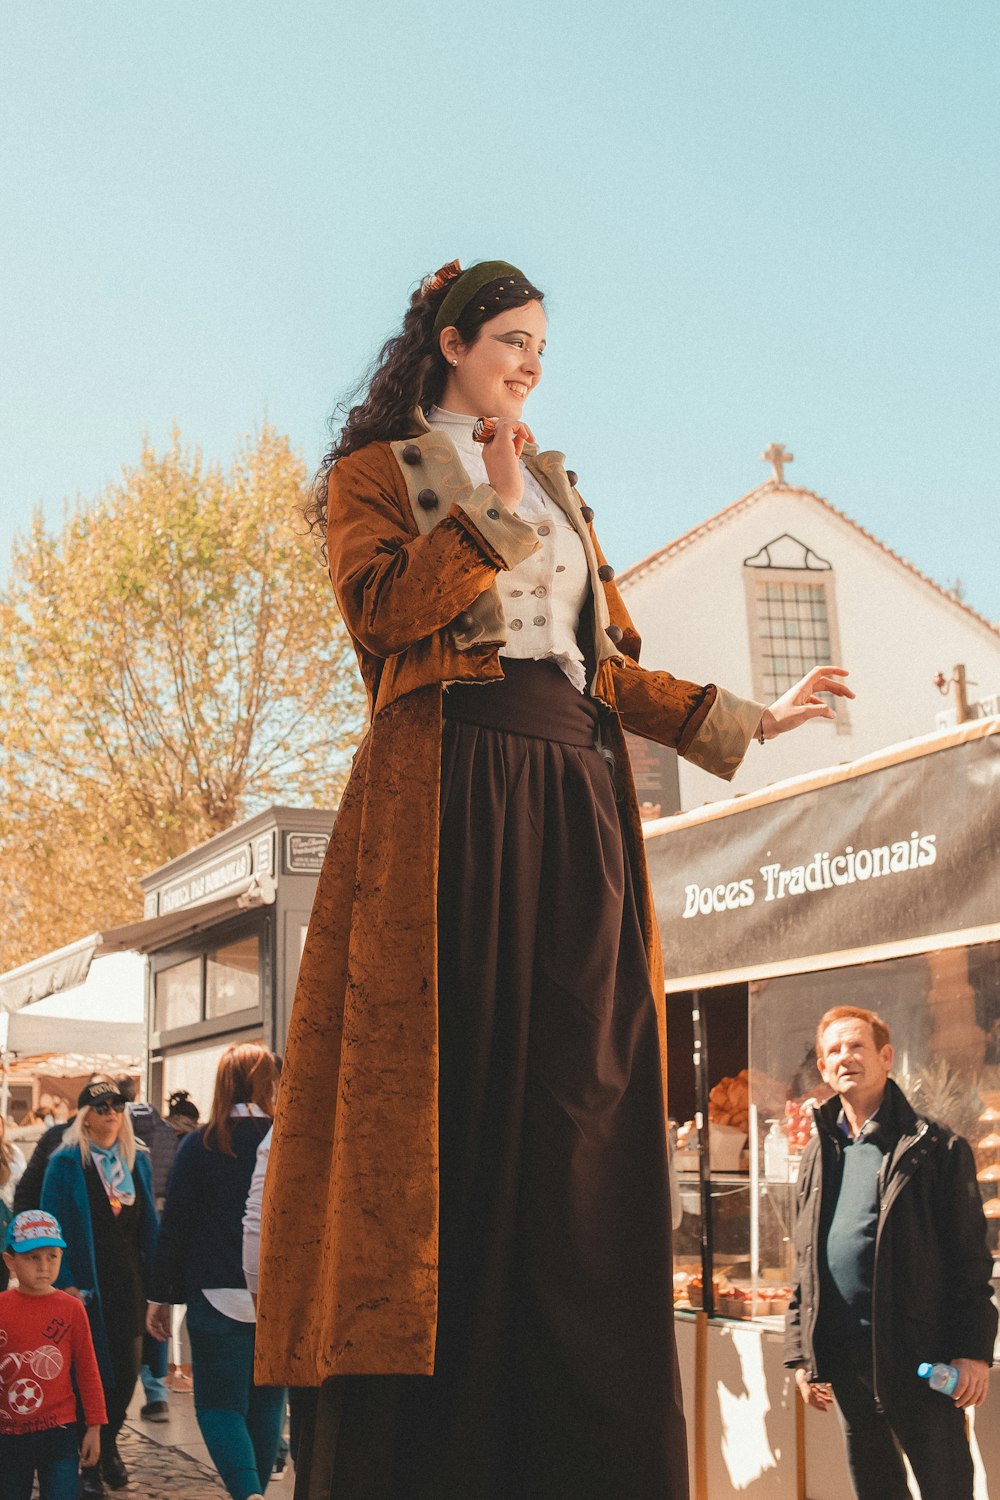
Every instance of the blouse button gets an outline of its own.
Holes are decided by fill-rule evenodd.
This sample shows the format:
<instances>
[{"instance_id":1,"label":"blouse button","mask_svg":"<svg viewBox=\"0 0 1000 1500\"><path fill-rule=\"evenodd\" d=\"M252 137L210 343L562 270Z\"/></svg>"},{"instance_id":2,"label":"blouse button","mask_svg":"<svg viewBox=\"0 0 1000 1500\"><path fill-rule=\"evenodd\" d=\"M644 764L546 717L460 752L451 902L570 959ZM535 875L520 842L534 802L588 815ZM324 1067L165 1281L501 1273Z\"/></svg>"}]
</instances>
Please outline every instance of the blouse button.
<instances>
[{"instance_id":1,"label":"blouse button","mask_svg":"<svg viewBox=\"0 0 1000 1500\"><path fill-rule=\"evenodd\" d=\"M557 565L555 570L557 573L565 571L565 565Z\"/></svg>"},{"instance_id":2,"label":"blouse button","mask_svg":"<svg viewBox=\"0 0 1000 1500\"><path fill-rule=\"evenodd\" d=\"M521 630L523 622L519 619L514 619L509 622L510 629L514 630Z\"/></svg>"},{"instance_id":3,"label":"blouse button","mask_svg":"<svg viewBox=\"0 0 1000 1500\"><path fill-rule=\"evenodd\" d=\"M415 465L420 462L421 454L420 448L415 444L406 444L402 451L403 460L409 465Z\"/></svg>"},{"instance_id":4,"label":"blouse button","mask_svg":"<svg viewBox=\"0 0 1000 1500\"><path fill-rule=\"evenodd\" d=\"M511 597L517 598L522 597L523 591L519 589L515 589L510 591Z\"/></svg>"},{"instance_id":5,"label":"blouse button","mask_svg":"<svg viewBox=\"0 0 1000 1500\"><path fill-rule=\"evenodd\" d=\"M603 564L598 569L598 575L601 580L605 582L612 580L615 575L615 569L609 564Z\"/></svg>"},{"instance_id":6,"label":"blouse button","mask_svg":"<svg viewBox=\"0 0 1000 1500\"><path fill-rule=\"evenodd\" d=\"M417 497L419 505L426 510L431 510L437 507L439 503L437 494L432 489L426 488L420 491Z\"/></svg>"},{"instance_id":7,"label":"blouse button","mask_svg":"<svg viewBox=\"0 0 1000 1500\"><path fill-rule=\"evenodd\" d=\"M546 622L546 617L538 615L534 617L532 623L536 626L543 626Z\"/></svg>"},{"instance_id":8,"label":"blouse button","mask_svg":"<svg viewBox=\"0 0 1000 1500\"><path fill-rule=\"evenodd\" d=\"M538 536L546 536L550 534L550 527L547 525L540 525L537 529Z\"/></svg>"},{"instance_id":9,"label":"blouse button","mask_svg":"<svg viewBox=\"0 0 1000 1500\"><path fill-rule=\"evenodd\" d=\"M546 596L547 590L545 586L538 586L532 590L533 596L540 598Z\"/></svg>"}]
</instances>

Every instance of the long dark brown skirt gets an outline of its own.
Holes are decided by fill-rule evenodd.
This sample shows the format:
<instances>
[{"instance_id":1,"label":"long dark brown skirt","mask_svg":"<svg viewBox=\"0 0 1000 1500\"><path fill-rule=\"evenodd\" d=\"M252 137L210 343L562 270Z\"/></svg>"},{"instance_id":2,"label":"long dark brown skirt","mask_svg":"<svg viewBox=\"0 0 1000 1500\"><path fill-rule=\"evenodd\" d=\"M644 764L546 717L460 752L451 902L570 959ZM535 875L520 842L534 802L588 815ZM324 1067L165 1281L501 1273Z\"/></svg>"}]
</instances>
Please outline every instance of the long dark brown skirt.
<instances>
[{"instance_id":1,"label":"long dark brown skirt","mask_svg":"<svg viewBox=\"0 0 1000 1500\"><path fill-rule=\"evenodd\" d=\"M437 1351L433 1377L342 1377L323 1386L316 1415L305 1420L295 1500L687 1500L685 1431L674 1343L668 1173L655 1015L634 892L609 766L596 747L598 711L551 663L505 661L503 683L452 687L445 695L439 896L439 961L441 1222Z\"/></svg>"}]
</instances>

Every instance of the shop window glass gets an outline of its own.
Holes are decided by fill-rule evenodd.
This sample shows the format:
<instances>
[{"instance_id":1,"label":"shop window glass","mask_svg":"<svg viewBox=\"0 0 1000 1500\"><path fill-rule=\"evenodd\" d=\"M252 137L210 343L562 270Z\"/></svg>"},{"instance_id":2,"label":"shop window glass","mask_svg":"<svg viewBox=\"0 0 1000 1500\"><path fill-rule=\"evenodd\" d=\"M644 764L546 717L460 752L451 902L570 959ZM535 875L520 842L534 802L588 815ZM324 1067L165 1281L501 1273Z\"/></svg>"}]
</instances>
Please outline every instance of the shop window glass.
<instances>
[{"instance_id":1,"label":"shop window glass","mask_svg":"<svg viewBox=\"0 0 1000 1500\"><path fill-rule=\"evenodd\" d=\"M206 960L206 1016L211 1018L258 1007L260 1003L260 938L253 934L209 953Z\"/></svg>"},{"instance_id":2,"label":"shop window glass","mask_svg":"<svg viewBox=\"0 0 1000 1500\"><path fill-rule=\"evenodd\" d=\"M201 1020L201 958L194 958L159 971L155 977L154 1002L154 1029L160 1031L173 1029L197 1023Z\"/></svg>"}]
</instances>

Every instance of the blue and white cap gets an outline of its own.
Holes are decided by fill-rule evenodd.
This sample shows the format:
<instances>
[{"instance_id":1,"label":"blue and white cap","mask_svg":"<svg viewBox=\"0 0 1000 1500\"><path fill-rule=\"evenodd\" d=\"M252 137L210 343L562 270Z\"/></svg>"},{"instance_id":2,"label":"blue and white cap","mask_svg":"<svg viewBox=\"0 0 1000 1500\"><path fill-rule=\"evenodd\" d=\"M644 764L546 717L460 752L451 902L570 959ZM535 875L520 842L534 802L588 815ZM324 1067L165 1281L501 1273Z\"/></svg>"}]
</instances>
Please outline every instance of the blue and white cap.
<instances>
[{"instance_id":1,"label":"blue and white cap","mask_svg":"<svg viewBox=\"0 0 1000 1500\"><path fill-rule=\"evenodd\" d=\"M4 1249L15 1254L26 1253L44 1247L66 1248L66 1243L62 1236L60 1225L54 1216L40 1209L30 1209L22 1212L14 1217L8 1226Z\"/></svg>"}]
</instances>

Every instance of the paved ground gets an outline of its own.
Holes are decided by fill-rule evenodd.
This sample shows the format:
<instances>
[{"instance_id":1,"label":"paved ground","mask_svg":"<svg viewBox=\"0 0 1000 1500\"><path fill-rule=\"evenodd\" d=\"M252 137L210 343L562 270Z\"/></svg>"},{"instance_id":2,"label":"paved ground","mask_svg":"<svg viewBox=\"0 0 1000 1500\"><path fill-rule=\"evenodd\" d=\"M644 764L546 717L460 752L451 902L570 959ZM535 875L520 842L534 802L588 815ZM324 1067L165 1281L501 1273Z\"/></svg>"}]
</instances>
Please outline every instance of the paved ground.
<instances>
[{"instance_id":1,"label":"paved ground","mask_svg":"<svg viewBox=\"0 0 1000 1500\"><path fill-rule=\"evenodd\" d=\"M226 1500L227 1493L210 1462L198 1432L191 1394L173 1392L170 1397L170 1416L168 1422L154 1423L142 1420L138 1412L144 1398L139 1386L118 1441L119 1450L129 1473L129 1486L118 1494L137 1500ZM293 1472L289 1464L281 1475L272 1476L267 1492L268 1500L291 1500L294 1483ZM114 1500L115 1492L108 1490L109 1500ZM37 1483L32 1496L37 1500Z\"/></svg>"},{"instance_id":2,"label":"paved ground","mask_svg":"<svg viewBox=\"0 0 1000 1500\"><path fill-rule=\"evenodd\" d=\"M129 1488L121 1494L140 1497L144 1500L218 1500L227 1493L216 1474L180 1448L166 1446L150 1438L128 1423L119 1438L119 1449L130 1475Z\"/></svg>"},{"instance_id":3,"label":"paved ground","mask_svg":"<svg viewBox=\"0 0 1000 1500\"><path fill-rule=\"evenodd\" d=\"M130 1407L126 1423L119 1438L119 1449L130 1475L129 1489L118 1493L136 1500L225 1500L227 1493L209 1460L194 1416L193 1399L190 1393L172 1392L169 1399L169 1418L167 1422L153 1423L142 1419L138 1413L144 1398L140 1385ZM290 1465L281 1476L273 1476L267 1492L268 1500L291 1500L294 1481ZM109 1500L114 1500L113 1492L109 1492Z\"/></svg>"}]
</instances>

